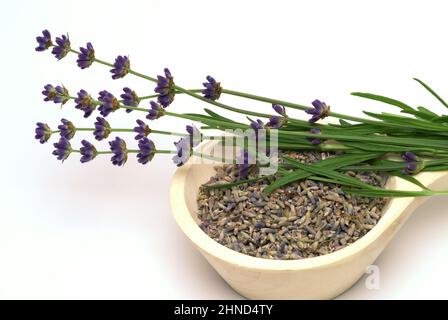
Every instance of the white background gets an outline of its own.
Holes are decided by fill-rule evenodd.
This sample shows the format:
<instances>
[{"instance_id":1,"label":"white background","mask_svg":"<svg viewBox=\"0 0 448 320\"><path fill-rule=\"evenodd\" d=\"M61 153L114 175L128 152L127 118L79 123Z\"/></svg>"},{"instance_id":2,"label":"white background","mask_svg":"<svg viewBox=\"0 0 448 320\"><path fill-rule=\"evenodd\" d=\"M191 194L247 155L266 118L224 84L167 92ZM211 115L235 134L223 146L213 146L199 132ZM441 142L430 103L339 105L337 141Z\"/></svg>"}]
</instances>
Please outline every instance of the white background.
<instances>
[{"instance_id":1,"label":"white background","mask_svg":"<svg viewBox=\"0 0 448 320\"><path fill-rule=\"evenodd\" d=\"M150 165L143 167L131 157L124 168L113 167L106 157L82 166L74 155L62 165L51 154L52 144L41 145L33 139L35 122L43 121L55 128L62 116L81 126L92 126L94 118L86 119L69 103L61 109L52 103L44 103L40 93L45 83L63 84L74 94L82 87L95 94L102 89L108 89L118 95L123 86L128 85L141 94L151 94L154 85L132 76L112 82L108 70L99 65L80 71L72 55L57 63L51 53L34 53L35 37L46 27L56 36L68 31L74 48L92 41L98 57L111 61L117 54L129 54L134 69L154 76L169 66L178 85L192 88L200 86L206 75L211 74L229 88L280 98L306 104L317 98L324 100L339 112L361 115L361 109L386 110L381 105L349 96L350 91L368 91L401 99L415 106L423 105L439 112L447 112L411 79L416 76L428 82L444 96L448 97L447 1L129 1L11 1L3 3L0 15L1 63L1 92L0 261L0 298L56 298L217 299L242 298L227 286L185 238L171 216L168 204L168 187L175 168L168 157L156 157ZM418 209L376 262L381 271L381 290L367 290L362 279L339 298L369 299L414 298L447 298L448 234L447 197L438 197L431 200ZM145 115L120 111L107 118L114 127L133 127L136 118ZM199 112L205 105L189 98L179 97L169 110L179 112ZM165 118L151 124L155 128L183 130L186 122ZM172 138L154 135L159 148L171 148ZM242 101L237 104L266 110L270 106ZM72 143L76 146L82 137L93 141L92 135L79 134Z\"/></svg>"}]
</instances>

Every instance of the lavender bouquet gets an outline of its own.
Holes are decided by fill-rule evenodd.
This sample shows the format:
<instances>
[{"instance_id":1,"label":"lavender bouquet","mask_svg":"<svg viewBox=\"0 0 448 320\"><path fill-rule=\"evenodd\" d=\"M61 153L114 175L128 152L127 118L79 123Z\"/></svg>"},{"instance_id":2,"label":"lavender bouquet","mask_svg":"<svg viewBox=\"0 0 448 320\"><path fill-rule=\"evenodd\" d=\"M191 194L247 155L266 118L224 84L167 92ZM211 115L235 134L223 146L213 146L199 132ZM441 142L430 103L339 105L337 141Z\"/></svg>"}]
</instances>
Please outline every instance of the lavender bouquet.
<instances>
[{"instance_id":1,"label":"lavender bouquet","mask_svg":"<svg viewBox=\"0 0 448 320\"><path fill-rule=\"evenodd\" d=\"M78 50L74 50L67 34L53 39L48 29L36 38L38 44L36 51L41 52L50 50L58 61L71 54L76 55L78 68L87 69L95 62L109 68L113 80L132 75L155 84L154 94L140 95L129 87L124 87L119 97L106 90L100 91L95 99L88 91L81 89L73 96L65 86L46 84L42 93L45 101L63 105L73 100L76 109L80 110L87 119L95 112L99 113L91 127L78 127L66 119L61 119L61 124L54 131L44 122L37 122L35 138L42 144L50 140L53 134L60 134L59 141L55 142L53 154L58 160L65 161L72 153L79 154L81 163L85 163L103 155L111 156L112 165L121 166L125 164L130 154L136 154L139 163L146 165L158 154L170 154L175 165L182 166L193 156L208 157L195 149L202 140L225 140L225 134L210 136L203 132L213 129L224 133L232 130L233 138L249 131L256 144L261 144L261 139L269 146L274 144L281 151L318 151L333 152L335 156L310 164L305 164L285 155L281 156L274 179L270 175L256 174L254 168L262 168L267 161L273 161L274 153L257 148L255 152L249 148L250 143L244 143L237 159L222 159L236 164L239 170L237 182L210 184L204 187L211 189L229 188L261 180L270 181L263 192L267 194L283 186L305 179L338 184L342 186L344 192L367 197L400 197L448 194L448 191L429 190L414 175L423 172L448 170L448 116L437 114L422 106L412 107L400 101L375 94L355 92L351 95L385 103L399 110L401 114L365 112L367 119L334 112L325 102L316 99L309 106L227 89L209 75L200 89L187 89L175 83L173 75L167 67L162 74L155 77L143 74L132 69L129 57L120 55L111 63L97 58L94 46L89 42ZM134 128L116 128L106 120L107 116L122 109L127 113L140 111L143 117L150 121L174 117L198 124L187 124L185 132L181 133L151 129L145 121L138 119ZM397 176L419 186L420 191L392 190L368 184L345 173L349 171L362 172L380 172L387 176ZM208 104L215 109L204 108L202 113L176 113L168 111L178 94L184 94ZM264 112L257 112L225 104L219 101L224 94L268 104ZM82 140L80 148L74 148L70 142L76 132L92 132L94 138L99 141L110 138L108 150L98 150L89 140ZM173 135L179 138L171 150L158 149L150 137L154 135ZM219 108L248 117L246 124L218 114ZM138 141L138 149L129 149L124 138L111 135L132 133ZM422 80L414 79L439 102L448 108L448 104ZM310 119L297 119L288 115L288 108L304 111ZM329 117L340 119L338 123L324 123L320 120Z\"/></svg>"}]
</instances>

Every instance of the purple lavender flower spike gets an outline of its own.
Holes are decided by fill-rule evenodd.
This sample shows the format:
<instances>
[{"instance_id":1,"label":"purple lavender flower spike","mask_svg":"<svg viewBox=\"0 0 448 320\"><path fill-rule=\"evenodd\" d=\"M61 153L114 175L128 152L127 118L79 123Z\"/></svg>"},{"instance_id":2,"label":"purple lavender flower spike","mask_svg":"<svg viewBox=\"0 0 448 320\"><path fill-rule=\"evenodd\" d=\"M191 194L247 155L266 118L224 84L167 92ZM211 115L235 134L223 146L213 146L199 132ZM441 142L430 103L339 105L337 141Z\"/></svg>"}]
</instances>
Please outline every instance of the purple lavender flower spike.
<instances>
[{"instance_id":1,"label":"purple lavender flower spike","mask_svg":"<svg viewBox=\"0 0 448 320\"><path fill-rule=\"evenodd\" d=\"M157 78L158 79L156 88L153 90L160 95L158 97L158 102L165 108L169 106L173 101L175 96L175 86L172 75L171 74L168 68L164 69L165 76L162 76L158 75Z\"/></svg>"},{"instance_id":2,"label":"purple lavender flower spike","mask_svg":"<svg viewBox=\"0 0 448 320\"><path fill-rule=\"evenodd\" d=\"M256 121L249 119L251 122L250 126L252 126L250 127L256 131L261 130L265 128L264 123L263 124L262 120L258 119Z\"/></svg>"},{"instance_id":3,"label":"purple lavender flower spike","mask_svg":"<svg viewBox=\"0 0 448 320\"><path fill-rule=\"evenodd\" d=\"M74 100L76 104L75 108L83 111L84 113L84 118L88 118L93 112L96 108L95 102L94 101L90 94L88 94L85 90L81 89L77 94L77 98Z\"/></svg>"},{"instance_id":4,"label":"purple lavender flower spike","mask_svg":"<svg viewBox=\"0 0 448 320\"><path fill-rule=\"evenodd\" d=\"M423 162L419 160L415 153L407 151L402 154L402 158L406 161L406 167L400 171L402 172L400 173L412 175L416 174L423 170L425 166Z\"/></svg>"},{"instance_id":5,"label":"purple lavender flower spike","mask_svg":"<svg viewBox=\"0 0 448 320\"><path fill-rule=\"evenodd\" d=\"M39 122L35 125L37 126L35 130L35 138L42 144L48 141L50 138L52 134L52 132L49 126L46 124Z\"/></svg>"},{"instance_id":6,"label":"purple lavender flower spike","mask_svg":"<svg viewBox=\"0 0 448 320\"><path fill-rule=\"evenodd\" d=\"M55 148L55 149L52 154L56 156L58 160L62 160L62 162L66 160L72 151L71 145L69 141L65 137L61 137L59 141L58 142L53 144Z\"/></svg>"},{"instance_id":7,"label":"purple lavender flower spike","mask_svg":"<svg viewBox=\"0 0 448 320\"><path fill-rule=\"evenodd\" d=\"M179 141L174 143L175 146L177 151L175 155L172 159L175 164L179 167L183 165L187 162L190 157L191 153L191 145L189 139L185 138L181 138Z\"/></svg>"},{"instance_id":8,"label":"purple lavender flower spike","mask_svg":"<svg viewBox=\"0 0 448 320\"><path fill-rule=\"evenodd\" d=\"M104 90L99 93L99 96L98 101L100 101L100 106L98 109L100 112L102 116L106 117L112 112L116 111L119 107L119 102L115 97L115 96L105 90Z\"/></svg>"},{"instance_id":9,"label":"purple lavender flower spike","mask_svg":"<svg viewBox=\"0 0 448 320\"><path fill-rule=\"evenodd\" d=\"M43 36L37 36L36 39L37 43L38 41L38 45L35 49L36 51L41 52L46 50L52 46L53 44L51 39L51 35L49 31L47 30L43 30L42 32Z\"/></svg>"},{"instance_id":10,"label":"purple lavender flower spike","mask_svg":"<svg viewBox=\"0 0 448 320\"><path fill-rule=\"evenodd\" d=\"M109 71L114 75L112 75L112 79L117 79L122 78L127 75L130 69L130 61L128 57L119 55L115 60L114 66L115 67Z\"/></svg>"},{"instance_id":11,"label":"purple lavender flower spike","mask_svg":"<svg viewBox=\"0 0 448 320\"><path fill-rule=\"evenodd\" d=\"M156 152L155 146L152 140L149 139L145 137L138 142L138 145L140 152L137 154L138 162L144 165L148 163L148 162L152 160Z\"/></svg>"},{"instance_id":12,"label":"purple lavender flower spike","mask_svg":"<svg viewBox=\"0 0 448 320\"><path fill-rule=\"evenodd\" d=\"M63 106L70 98L68 90L64 87L62 86L58 86L54 87L53 85L49 84L47 84L42 92L43 95L45 96L44 101L52 101L55 103L61 103Z\"/></svg>"},{"instance_id":13,"label":"purple lavender flower spike","mask_svg":"<svg viewBox=\"0 0 448 320\"><path fill-rule=\"evenodd\" d=\"M81 163L85 163L90 161L94 159L97 155L98 154L96 148L89 142L85 140L82 140L81 143L84 146L80 148L80 152L81 156L80 161Z\"/></svg>"},{"instance_id":14,"label":"purple lavender flower spike","mask_svg":"<svg viewBox=\"0 0 448 320\"><path fill-rule=\"evenodd\" d=\"M148 136L151 132L151 130L147 124L143 121L138 119L139 120L136 120L138 126L136 127L134 127L134 132L138 133L137 134L135 137L136 140L139 140L144 138Z\"/></svg>"},{"instance_id":15,"label":"purple lavender flower spike","mask_svg":"<svg viewBox=\"0 0 448 320\"><path fill-rule=\"evenodd\" d=\"M48 84L44 86L44 90L42 92L43 95L45 96L44 101L48 102L49 101L53 101L57 93L56 92L55 88L50 84Z\"/></svg>"},{"instance_id":16,"label":"purple lavender flower spike","mask_svg":"<svg viewBox=\"0 0 448 320\"><path fill-rule=\"evenodd\" d=\"M272 106L275 112L282 116L286 117L286 111L285 107L278 104L272 104Z\"/></svg>"},{"instance_id":17,"label":"purple lavender flower spike","mask_svg":"<svg viewBox=\"0 0 448 320\"><path fill-rule=\"evenodd\" d=\"M76 133L76 129L72 122L69 121L65 119L61 119L62 124L58 126L58 128L60 131L60 135L68 140L71 140L75 134Z\"/></svg>"},{"instance_id":18,"label":"purple lavender flower spike","mask_svg":"<svg viewBox=\"0 0 448 320\"><path fill-rule=\"evenodd\" d=\"M68 101L70 100L70 96L68 90L63 86L57 86L55 87L56 95L53 100L55 104L56 103L60 103L63 105Z\"/></svg>"},{"instance_id":19,"label":"purple lavender flower spike","mask_svg":"<svg viewBox=\"0 0 448 320\"><path fill-rule=\"evenodd\" d=\"M192 125L187 125L186 127L186 131L188 132L190 139L190 143L192 147L196 147L202 140L202 134L200 131L196 126Z\"/></svg>"},{"instance_id":20,"label":"purple lavender flower spike","mask_svg":"<svg viewBox=\"0 0 448 320\"><path fill-rule=\"evenodd\" d=\"M209 82L204 82L203 85L205 88L202 92L202 93L206 99L213 100L213 101L218 100L222 92L222 88L220 82L216 82L216 80L212 77L207 75L206 80Z\"/></svg>"},{"instance_id":21,"label":"purple lavender flower spike","mask_svg":"<svg viewBox=\"0 0 448 320\"><path fill-rule=\"evenodd\" d=\"M330 111L330 107L325 104L325 102L321 102L321 101L317 99L312 102L313 108L308 108L310 109L305 110L305 112L313 116L309 120L310 123L315 123L315 122L328 116Z\"/></svg>"},{"instance_id":22,"label":"purple lavender flower spike","mask_svg":"<svg viewBox=\"0 0 448 320\"><path fill-rule=\"evenodd\" d=\"M78 67L82 68L80 69L85 69L91 66L95 59L95 52L93 46L90 42L88 42L85 47L86 48L82 47L79 48L80 52L78 56L77 63Z\"/></svg>"},{"instance_id":23,"label":"purple lavender flower spike","mask_svg":"<svg viewBox=\"0 0 448 320\"><path fill-rule=\"evenodd\" d=\"M111 159L113 165L121 166L125 164L127 160L128 151L127 150L126 144L124 140L116 136L115 140L109 141L110 149L114 154Z\"/></svg>"},{"instance_id":24,"label":"purple lavender flower spike","mask_svg":"<svg viewBox=\"0 0 448 320\"><path fill-rule=\"evenodd\" d=\"M154 120L159 118L164 115L165 112L163 108L157 103L153 101L150 101L151 109L149 109L149 111L146 117L146 118L150 120Z\"/></svg>"},{"instance_id":25,"label":"purple lavender flower spike","mask_svg":"<svg viewBox=\"0 0 448 320\"><path fill-rule=\"evenodd\" d=\"M95 119L98 120L94 123L95 129L93 133L95 137L96 140L100 141L104 139L108 138L111 132L111 128L109 124L104 118L98 117Z\"/></svg>"},{"instance_id":26,"label":"purple lavender flower spike","mask_svg":"<svg viewBox=\"0 0 448 320\"><path fill-rule=\"evenodd\" d=\"M309 138L305 138L312 143L311 144L315 145L319 145L321 142L321 140L317 138L311 137L307 137ZM321 133L321 131L317 128L312 128L310 131L310 133L315 134L317 135Z\"/></svg>"},{"instance_id":27,"label":"purple lavender flower spike","mask_svg":"<svg viewBox=\"0 0 448 320\"><path fill-rule=\"evenodd\" d=\"M407 162L417 162L419 160L415 153L409 151L402 153L402 159L406 161Z\"/></svg>"},{"instance_id":28,"label":"purple lavender flower spike","mask_svg":"<svg viewBox=\"0 0 448 320\"><path fill-rule=\"evenodd\" d=\"M70 43L70 41L68 37L64 35L60 36L62 37L56 37L56 41L55 39L56 44L52 50L52 53L59 61L67 55L71 48Z\"/></svg>"},{"instance_id":29,"label":"purple lavender flower spike","mask_svg":"<svg viewBox=\"0 0 448 320\"><path fill-rule=\"evenodd\" d=\"M266 126L270 128L277 129L281 127L282 127L283 123L282 119L278 116L271 116L266 124Z\"/></svg>"},{"instance_id":30,"label":"purple lavender flower spike","mask_svg":"<svg viewBox=\"0 0 448 320\"><path fill-rule=\"evenodd\" d=\"M123 88L124 93L120 96L122 99L122 103L126 106L136 107L139 105L140 101L139 97L138 96L135 91L127 87ZM131 109L126 109L126 112L129 113L133 111L133 109L129 108Z\"/></svg>"}]
</instances>

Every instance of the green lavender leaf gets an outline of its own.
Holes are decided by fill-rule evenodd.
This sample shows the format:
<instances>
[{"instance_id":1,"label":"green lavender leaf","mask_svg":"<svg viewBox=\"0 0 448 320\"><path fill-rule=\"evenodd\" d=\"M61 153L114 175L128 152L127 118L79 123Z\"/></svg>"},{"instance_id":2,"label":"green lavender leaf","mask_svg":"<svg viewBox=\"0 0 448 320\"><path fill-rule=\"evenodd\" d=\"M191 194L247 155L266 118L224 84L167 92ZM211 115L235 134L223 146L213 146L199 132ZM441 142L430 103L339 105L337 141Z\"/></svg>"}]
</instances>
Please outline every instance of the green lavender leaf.
<instances>
[{"instance_id":1,"label":"green lavender leaf","mask_svg":"<svg viewBox=\"0 0 448 320\"><path fill-rule=\"evenodd\" d=\"M418 186L424 190L430 190L418 180L414 177L409 175L403 174L400 171L397 171L389 173L389 175L395 176L407 181L414 184Z\"/></svg>"},{"instance_id":2,"label":"green lavender leaf","mask_svg":"<svg viewBox=\"0 0 448 320\"><path fill-rule=\"evenodd\" d=\"M204 108L204 111L208 114L215 119L220 120L227 122L236 123L236 122L231 119L224 117L213 111L207 108Z\"/></svg>"},{"instance_id":3,"label":"green lavender leaf","mask_svg":"<svg viewBox=\"0 0 448 320\"><path fill-rule=\"evenodd\" d=\"M437 114L422 106L417 107L417 108L421 114L425 114L427 120L431 121L439 117Z\"/></svg>"},{"instance_id":4,"label":"green lavender leaf","mask_svg":"<svg viewBox=\"0 0 448 320\"><path fill-rule=\"evenodd\" d=\"M342 188L343 192L345 192L356 195L368 197L412 197L425 196L440 195L444 195L448 194L448 191L430 191L432 190L414 191L396 190L382 189L370 190L354 189Z\"/></svg>"},{"instance_id":5,"label":"green lavender leaf","mask_svg":"<svg viewBox=\"0 0 448 320\"><path fill-rule=\"evenodd\" d=\"M448 103L447 103L432 89L426 84L422 81L416 78L412 78L419 83L428 91L440 102L446 107L448 108Z\"/></svg>"},{"instance_id":6,"label":"green lavender leaf","mask_svg":"<svg viewBox=\"0 0 448 320\"><path fill-rule=\"evenodd\" d=\"M363 182L358 179L336 171L323 167L318 167L307 164L304 164L288 157L282 157L285 161L294 165L298 168L316 175L322 176L337 181L341 184L356 186L362 188L369 189L374 188L373 186Z\"/></svg>"},{"instance_id":7,"label":"green lavender leaf","mask_svg":"<svg viewBox=\"0 0 448 320\"><path fill-rule=\"evenodd\" d=\"M411 118L393 114L387 113L383 113L379 114L365 111L363 113L371 117L388 122L399 124L405 124L412 127L417 128L424 130L437 131L442 130L447 131L448 127L437 124L430 122Z\"/></svg>"},{"instance_id":8,"label":"green lavender leaf","mask_svg":"<svg viewBox=\"0 0 448 320\"><path fill-rule=\"evenodd\" d=\"M369 154L364 153L360 154L349 154L332 157L322 160L312 164L312 166L320 167L324 167L336 169L346 166L352 165L372 159L382 156L378 153L371 153ZM263 192L268 194L272 192L278 188L293 182L304 179L312 175L311 173L298 169L283 176L279 178L270 184Z\"/></svg>"},{"instance_id":9,"label":"green lavender leaf","mask_svg":"<svg viewBox=\"0 0 448 320\"><path fill-rule=\"evenodd\" d=\"M408 105L398 100L382 96L369 93L356 92L352 92L351 95L369 99L378 101L398 107L403 110L410 112L414 111L414 109Z\"/></svg>"}]
</instances>

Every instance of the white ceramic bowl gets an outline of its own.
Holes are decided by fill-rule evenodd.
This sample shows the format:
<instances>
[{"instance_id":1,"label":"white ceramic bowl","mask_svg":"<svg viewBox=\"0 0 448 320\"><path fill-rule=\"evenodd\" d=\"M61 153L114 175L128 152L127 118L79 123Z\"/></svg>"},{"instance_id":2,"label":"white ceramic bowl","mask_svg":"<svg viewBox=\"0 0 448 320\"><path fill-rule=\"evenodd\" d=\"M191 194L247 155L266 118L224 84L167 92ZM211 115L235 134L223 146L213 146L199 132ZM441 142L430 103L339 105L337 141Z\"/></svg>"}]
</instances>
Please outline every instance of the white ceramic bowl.
<instances>
[{"instance_id":1,"label":"white ceramic bowl","mask_svg":"<svg viewBox=\"0 0 448 320\"><path fill-rule=\"evenodd\" d=\"M254 257L234 251L216 242L201 230L198 225L196 198L200 185L208 181L214 173L213 164L193 164L191 160L177 170L173 178L170 193L170 200L173 216L182 230L207 260L229 285L242 296L253 299L327 299L335 297L349 288L366 272L366 268L374 262L416 207L428 198L395 198L390 200L385 209L384 215L373 229L360 239L344 248L329 254L317 257L294 260L273 260ZM430 188L443 189L448 186L447 172L427 172L419 175L418 179ZM388 188L393 188L405 190L417 190L415 185L401 179L393 177L388 180ZM202 152L213 152L214 142L208 142L203 145Z\"/></svg>"}]
</instances>

